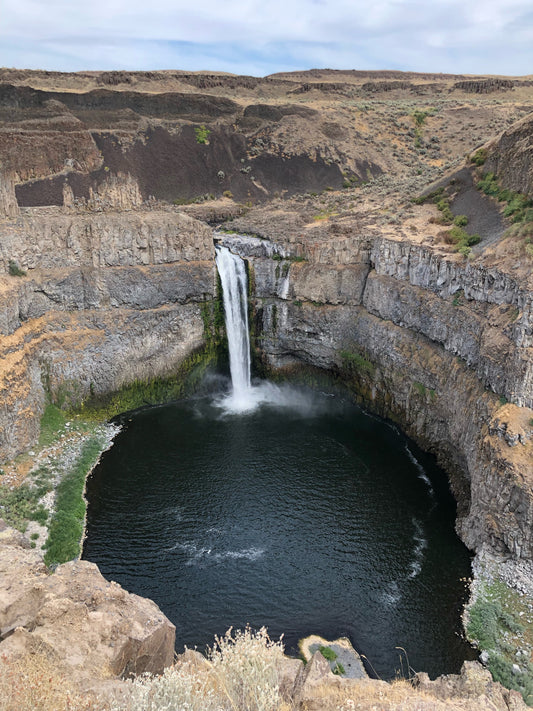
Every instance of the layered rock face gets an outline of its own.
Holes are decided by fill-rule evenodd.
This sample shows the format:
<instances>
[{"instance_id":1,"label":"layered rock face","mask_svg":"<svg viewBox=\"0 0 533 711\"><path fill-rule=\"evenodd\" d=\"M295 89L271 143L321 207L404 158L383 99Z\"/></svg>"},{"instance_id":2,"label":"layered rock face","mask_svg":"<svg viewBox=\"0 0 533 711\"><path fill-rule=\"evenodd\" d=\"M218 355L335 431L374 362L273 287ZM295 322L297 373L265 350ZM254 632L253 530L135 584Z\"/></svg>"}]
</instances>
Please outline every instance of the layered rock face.
<instances>
[{"instance_id":1,"label":"layered rock face","mask_svg":"<svg viewBox=\"0 0 533 711\"><path fill-rule=\"evenodd\" d=\"M487 544L493 552L528 558L533 551L533 498L531 489L533 472L532 379L532 295L506 273L468 263L454 255L445 256L419 244L352 234L347 238L330 238L329 242L273 243L228 236L222 240L249 260L253 267L257 314L263 354L273 368L294 366L302 362L342 374L372 409L395 420L424 447L435 452L450 474L452 488L458 501L458 530L468 547L477 550ZM303 254L308 261L291 261L290 254Z\"/></svg>"},{"instance_id":2,"label":"layered rock face","mask_svg":"<svg viewBox=\"0 0 533 711\"><path fill-rule=\"evenodd\" d=\"M0 278L0 357L0 461L14 456L30 446L38 436L39 422L45 403L45 391L60 404L77 405L89 396L111 392L126 384L172 373L183 360L204 343L201 304L212 299L214 294L213 244L211 232L208 227L174 211L68 214L42 210L40 214L27 213L18 219L3 222L0 252L0 271L7 273L10 261L27 270L28 276L5 276Z\"/></svg>"}]
</instances>

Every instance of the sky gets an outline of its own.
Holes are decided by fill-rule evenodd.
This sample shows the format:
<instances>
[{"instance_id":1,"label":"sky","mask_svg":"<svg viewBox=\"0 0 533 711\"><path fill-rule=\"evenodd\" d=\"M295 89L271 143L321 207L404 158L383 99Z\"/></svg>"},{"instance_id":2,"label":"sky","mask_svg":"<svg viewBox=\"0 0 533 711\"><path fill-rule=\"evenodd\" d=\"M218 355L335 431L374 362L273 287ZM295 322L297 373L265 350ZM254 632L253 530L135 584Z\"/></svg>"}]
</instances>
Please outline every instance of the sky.
<instances>
[{"instance_id":1,"label":"sky","mask_svg":"<svg viewBox=\"0 0 533 711\"><path fill-rule=\"evenodd\" d=\"M408 71L476 74L533 75L533 0L345 0L186 0L0 0L0 66L67 71L124 69L129 70L177 69L190 71L209 70L261 76L277 72L316 68L349 69L391 69Z\"/></svg>"}]
</instances>

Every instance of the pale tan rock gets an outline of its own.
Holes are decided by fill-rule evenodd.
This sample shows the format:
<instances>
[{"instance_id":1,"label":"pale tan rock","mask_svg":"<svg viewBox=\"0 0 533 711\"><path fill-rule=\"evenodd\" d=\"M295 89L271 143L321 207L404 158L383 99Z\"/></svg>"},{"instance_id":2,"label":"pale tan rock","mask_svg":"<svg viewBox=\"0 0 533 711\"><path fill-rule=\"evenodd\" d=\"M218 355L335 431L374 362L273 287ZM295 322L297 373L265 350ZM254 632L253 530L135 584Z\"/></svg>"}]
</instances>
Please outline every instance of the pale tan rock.
<instances>
[{"instance_id":1,"label":"pale tan rock","mask_svg":"<svg viewBox=\"0 0 533 711\"><path fill-rule=\"evenodd\" d=\"M321 653L316 651L306 665L300 669L294 683L293 697L301 703L310 697L314 688L319 685L330 679L335 678L330 668L329 662L325 659Z\"/></svg>"},{"instance_id":2,"label":"pale tan rock","mask_svg":"<svg viewBox=\"0 0 533 711\"><path fill-rule=\"evenodd\" d=\"M49 573L35 552L23 549L4 535L0 542L0 654L24 654L40 649L60 661L66 675L82 686L103 678L124 678L145 672L159 673L173 662L174 652L175 628L152 601L126 592L117 584L106 581L100 573L96 565L85 561L77 561L58 566L54 574Z\"/></svg>"}]
</instances>

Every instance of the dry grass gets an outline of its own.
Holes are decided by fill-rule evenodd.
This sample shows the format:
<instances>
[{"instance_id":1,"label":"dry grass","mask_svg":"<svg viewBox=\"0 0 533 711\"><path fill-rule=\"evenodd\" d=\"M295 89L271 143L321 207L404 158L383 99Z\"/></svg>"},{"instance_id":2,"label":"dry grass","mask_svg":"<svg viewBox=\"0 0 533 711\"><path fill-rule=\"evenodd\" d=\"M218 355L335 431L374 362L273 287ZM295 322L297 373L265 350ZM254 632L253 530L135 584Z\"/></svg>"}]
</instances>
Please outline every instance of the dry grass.
<instances>
[{"instance_id":1,"label":"dry grass","mask_svg":"<svg viewBox=\"0 0 533 711\"><path fill-rule=\"evenodd\" d=\"M346 680L341 684L328 683L314 688L312 699L304 700L299 711L449 711L455 709L465 711L482 710L475 700L471 704L467 701L456 703L452 699L440 700L428 693L416 690L410 683L404 680L397 680L390 683L367 679L369 680Z\"/></svg>"},{"instance_id":2,"label":"dry grass","mask_svg":"<svg viewBox=\"0 0 533 711\"><path fill-rule=\"evenodd\" d=\"M67 681L57 668L44 653L35 653L13 658L0 656L0 711L104 711L107 707L101 702L97 702L91 697L83 696L71 688Z\"/></svg>"},{"instance_id":3,"label":"dry grass","mask_svg":"<svg viewBox=\"0 0 533 711\"><path fill-rule=\"evenodd\" d=\"M204 660L196 656L165 670L161 676L144 675L131 683L125 700L113 706L114 711L291 711L281 700L279 678L279 668L283 658L283 644L272 641L264 628L256 632L247 627L245 631L234 632L230 629L223 638L216 638L215 644L208 654L208 659Z\"/></svg>"}]
</instances>

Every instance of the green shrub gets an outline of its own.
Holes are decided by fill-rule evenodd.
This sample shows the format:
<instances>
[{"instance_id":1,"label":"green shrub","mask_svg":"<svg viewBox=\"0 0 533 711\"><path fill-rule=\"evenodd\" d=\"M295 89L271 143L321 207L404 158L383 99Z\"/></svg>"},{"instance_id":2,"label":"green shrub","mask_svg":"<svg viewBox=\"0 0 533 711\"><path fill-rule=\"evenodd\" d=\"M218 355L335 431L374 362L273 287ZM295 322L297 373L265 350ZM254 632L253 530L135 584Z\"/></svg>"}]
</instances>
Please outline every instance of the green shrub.
<instances>
[{"instance_id":1,"label":"green shrub","mask_svg":"<svg viewBox=\"0 0 533 711\"><path fill-rule=\"evenodd\" d=\"M19 267L15 261L11 260L9 260L8 267L8 271L11 276L16 276L20 277L26 275L26 272Z\"/></svg>"},{"instance_id":2,"label":"green shrub","mask_svg":"<svg viewBox=\"0 0 533 711\"><path fill-rule=\"evenodd\" d=\"M211 132L203 123L200 127L195 127L196 143L206 145L209 143L208 138Z\"/></svg>"},{"instance_id":3,"label":"green shrub","mask_svg":"<svg viewBox=\"0 0 533 711\"><path fill-rule=\"evenodd\" d=\"M332 661L336 660L338 655L335 652L331 647L321 646L320 645L319 650L320 652L325 659L329 661Z\"/></svg>"},{"instance_id":4,"label":"green shrub","mask_svg":"<svg viewBox=\"0 0 533 711\"><path fill-rule=\"evenodd\" d=\"M432 111L427 111L415 110L412 115L412 117L417 127L421 127L425 122L427 117L431 115Z\"/></svg>"},{"instance_id":5,"label":"green shrub","mask_svg":"<svg viewBox=\"0 0 533 711\"><path fill-rule=\"evenodd\" d=\"M483 192L487 195L492 196L497 196L500 191L498 181L494 173L488 171L478 182L477 187Z\"/></svg>"},{"instance_id":6,"label":"green shrub","mask_svg":"<svg viewBox=\"0 0 533 711\"><path fill-rule=\"evenodd\" d=\"M480 166L484 164L486 160L487 156L487 150L483 148L479 148L471 157L471 162L478 166Z\"/></svg>"},{"instance_id":7,"label":"green shrub","mask_svg":"<svg viewBox=\"0 0 533 711\"><path fill-rule=\"evenodd\" d=\"M467 225L468 223L468 217L465 215L459 215L454 218L454 225L457 226L462 227Z\"/></svg>"},{"instance_id":8,"label":"green shrub","mask_svg":"<svg viewBox=\"0 0 533 711\"><path fill-rule=\"evenodd\" d=\"M448 240L456 246L456 250L465 257L469 256L471 252L471 246L478 244L481 240L480 234L469 234L461 226L454 225L447 233Z\"/></svg>"}]
</instances>

